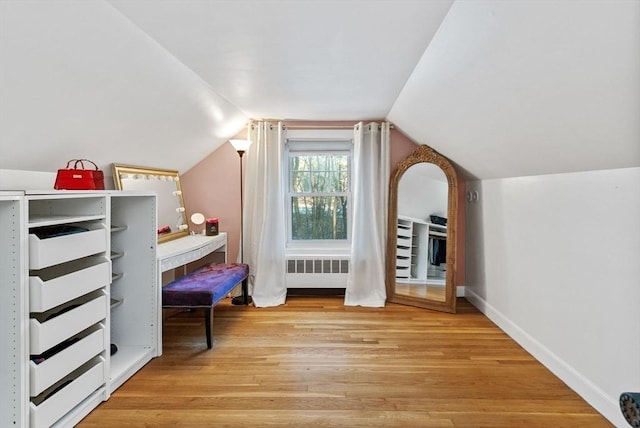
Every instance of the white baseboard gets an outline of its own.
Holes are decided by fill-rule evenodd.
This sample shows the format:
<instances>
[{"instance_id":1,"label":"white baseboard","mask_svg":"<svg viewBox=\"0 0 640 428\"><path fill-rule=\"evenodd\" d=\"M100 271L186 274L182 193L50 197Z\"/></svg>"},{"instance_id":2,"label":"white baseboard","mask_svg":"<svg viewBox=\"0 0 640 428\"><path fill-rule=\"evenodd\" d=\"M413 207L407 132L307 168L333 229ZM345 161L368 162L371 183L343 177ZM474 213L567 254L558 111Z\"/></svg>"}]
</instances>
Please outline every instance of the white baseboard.
<instances>
[{"instance_id":1,"label":"white baseboard","mask_svg":"<svg viewBox=\"0 0 640 428\"><path fill-rule=\"evenodd\" d=\"M617 427L622 427L628 425L621 413L618 402L618 397L610 397L583 375L527 333L470 289L464 289L465 298L535 358L546 367L612 423Z\"/></svg>"},{"instance_id":2,"label":"white baseboard","mask_svg":"<svg viewBox=\"0 0 640 428\"><path fill-rule=\"evenodd\" d=\"M457 286L456 289L456 296L459 297L464 297L465 295L465 287L463 286Z\"/></svg>"}]
</instances>

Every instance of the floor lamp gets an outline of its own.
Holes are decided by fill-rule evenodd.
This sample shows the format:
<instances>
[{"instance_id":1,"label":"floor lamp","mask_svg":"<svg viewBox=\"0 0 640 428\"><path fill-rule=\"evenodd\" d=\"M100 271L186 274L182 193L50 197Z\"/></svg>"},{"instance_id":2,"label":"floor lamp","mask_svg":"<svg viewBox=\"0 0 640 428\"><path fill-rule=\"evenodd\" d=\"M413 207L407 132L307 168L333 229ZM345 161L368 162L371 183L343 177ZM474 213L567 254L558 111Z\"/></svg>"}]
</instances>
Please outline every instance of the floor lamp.
<instances>
[{"instance_id":1,"label":"floor lamp","mask_svg":"<svg viewBox=\"0 0 640 428\"><path fill-rule=\"evenodd\" d=\"M244 237L243 222L244 211L243 210L243 155L248 149L252 141L248 140L231 139L230 142L238 153L240 161L240 246L239 250L240 258L240 262L244 264L243 251L243 241ZM232 304L237 305L247 305L252 302L252 298L248 294L248 287L243 285L242 295L232 298ZM243 282L243 284L247 284L247 282Z\"/></svg>"}]
</instances>

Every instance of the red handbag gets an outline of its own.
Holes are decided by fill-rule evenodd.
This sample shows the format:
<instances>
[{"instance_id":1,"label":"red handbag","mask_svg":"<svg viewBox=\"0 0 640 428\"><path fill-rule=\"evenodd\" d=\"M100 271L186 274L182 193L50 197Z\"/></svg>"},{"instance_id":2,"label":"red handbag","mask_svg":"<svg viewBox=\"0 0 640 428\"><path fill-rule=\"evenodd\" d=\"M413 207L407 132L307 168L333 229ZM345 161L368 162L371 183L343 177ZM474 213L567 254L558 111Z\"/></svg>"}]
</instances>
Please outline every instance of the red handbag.
<instances>
[{"instance_id":1,"label":"red handbag","mask_svg":"<svg viewBox=\"0 0 640 428\"><path fill-rule=\"evenodd\" d=\"M54 186L54 189L77 190L105 190L104 179L104 174L93 161L85 159L73 159L67 162L66 168L58 170ZM84 161L91 163L95 169L85 169ZM73 161L73 168L70 167Z\"/></svg>"}]
</instances>

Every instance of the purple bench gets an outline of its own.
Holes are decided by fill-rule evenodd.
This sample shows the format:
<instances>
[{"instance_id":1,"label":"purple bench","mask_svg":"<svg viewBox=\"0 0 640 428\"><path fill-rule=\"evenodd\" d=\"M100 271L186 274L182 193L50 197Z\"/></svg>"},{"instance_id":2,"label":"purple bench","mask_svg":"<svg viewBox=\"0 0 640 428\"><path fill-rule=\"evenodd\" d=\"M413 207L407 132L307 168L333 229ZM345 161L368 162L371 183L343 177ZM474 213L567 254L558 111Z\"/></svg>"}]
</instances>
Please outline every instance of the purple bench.
<instances>
[{"instance_id":1,"label":"purple bench","mask_svg":"<svg viewBox=\"0 0 640 428\"><path fill-rule=\"evenodd\" d=\"M179 278L162 288L162 307L167 308L205 308L205 329L208 349L212 348L211 330L214 306L234 289L242 281L243 304L248 304L248 287L247 280L250 268L245 264L231 263L233 264L210 264L202 267L191 273Z\"/></svg>"}]
</instances>

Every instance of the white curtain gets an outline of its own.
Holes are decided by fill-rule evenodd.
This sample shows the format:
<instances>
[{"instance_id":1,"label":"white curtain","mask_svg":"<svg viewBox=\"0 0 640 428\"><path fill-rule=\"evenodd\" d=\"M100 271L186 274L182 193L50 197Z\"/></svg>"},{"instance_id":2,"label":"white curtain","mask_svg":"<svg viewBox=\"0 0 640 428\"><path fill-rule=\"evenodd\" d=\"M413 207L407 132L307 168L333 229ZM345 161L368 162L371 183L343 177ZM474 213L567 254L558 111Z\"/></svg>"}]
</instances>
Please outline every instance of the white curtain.
<instances>
[{"instance_id":1,"label":"white curtain","mask_svg":"<svg viewBox=\"0 0 640 428\"><path fill-rule=\"evenodd\" d=\"M352 182L353 188L352 240L350 258L351 264L347 280L344 305L354 306L383 307L386 299L385 278L385 263L389 167L390 127L388 122L381 123L357 124L354 129L354 145Z\"/></svg>"},{"instance_id":2,"label":"white curtain","mask_svg":"<svg viewBox=\"0 0 640 428\"><path fill-rule=\"evenodd\" d=\"M246 184L244 210L244 258L250 269L250 292L255 306L262 307L282 305L286 301L285 256L285 223L282 167L283 127L281 123L269 122L251 122L249 126L248 138L253 142L246 155Z\"/></svg>"}]
</instances>

